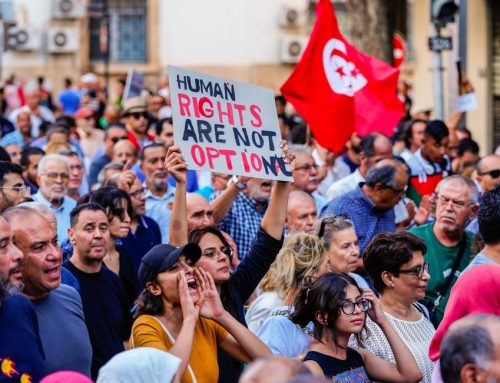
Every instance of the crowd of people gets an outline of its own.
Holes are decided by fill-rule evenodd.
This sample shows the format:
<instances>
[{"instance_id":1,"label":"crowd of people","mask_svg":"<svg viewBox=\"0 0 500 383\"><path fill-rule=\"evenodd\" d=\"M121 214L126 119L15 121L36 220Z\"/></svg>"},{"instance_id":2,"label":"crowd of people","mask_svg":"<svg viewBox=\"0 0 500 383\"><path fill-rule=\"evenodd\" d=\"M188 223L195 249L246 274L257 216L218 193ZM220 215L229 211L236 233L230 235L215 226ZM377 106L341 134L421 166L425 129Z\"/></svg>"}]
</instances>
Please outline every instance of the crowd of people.
<instances>
[{"instance_id":1,"label":"crowd of people","mask_svg":"<svg viewBox=\"0 0 500 383\"><path fill-rule=\"evenodd\" d=\"M188 169L183 153L174 143L173 122L167 81L137 97L123 99L124 80L117 81L116 99L110 98L93 73L87 73L74 88L70 79L57 97L44 87L44 78L22 87L12 75L0 93L0 382L146 382L221 383L352 382L500 382L500 155L492 152L480 158L478 145L458 112L447 122L431 119L432 110L416 110L401 121L391 138L379 133L353 134L340 155L324 149L281 96L275 97L282 138L280 152L292 172L292 181L277 181Z\"/></svg>"}]
</instances>

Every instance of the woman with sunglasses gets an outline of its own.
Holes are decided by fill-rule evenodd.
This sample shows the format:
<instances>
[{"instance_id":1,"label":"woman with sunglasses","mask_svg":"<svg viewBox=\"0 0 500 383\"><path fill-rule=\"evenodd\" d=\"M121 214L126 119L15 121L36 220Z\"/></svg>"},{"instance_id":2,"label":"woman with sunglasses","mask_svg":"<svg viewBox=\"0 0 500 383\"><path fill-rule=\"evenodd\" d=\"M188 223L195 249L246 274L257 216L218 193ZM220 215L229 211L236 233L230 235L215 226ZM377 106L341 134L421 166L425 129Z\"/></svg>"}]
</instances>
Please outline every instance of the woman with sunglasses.
<instances>
[{"instance_id":1,"label":"woman with sunglasses","mask_svg":"<svg viewBox=\"0 0 500 383\"><path fill-rule=\"evenodd\" d=\"M411 351L423 376L422 382L431 382L431 378L434 364L428 357L429 346L435 331L426 308L417 302L424 298L427 285L429 279L428 264L424 262L424 255L427 249L423 241L411 233L405 232L396 233L381 233L376 236L365 250L364 259L365 269L372 281L375 288L380 294L380 303L386 318L404 343ZM362 347L379 357L392 362L397 361L385 333L368 317L366 324L370 336L361 343L351 342L351 346Z\"/></svg>"},{"instance_id":2,"label":"woman with sunglasses","mask_svg":"<svg viewBox=\"0 0 500 383\"><path fill-rule=\"evenodd\" d=\"M323 242L329 262L330 269L337 272L348 273L354 279L361 288L369 288L368 283L360 275L353 273L357 268L362 267L362 259L360 256L360 250L357 235L352 222L344 215L336 215L331 217L323 218L320 222L317 233L318 236Z\"/></svg>"},{"instance_id":3,"label":"woman with sunglasses","mask_svg":"<svg viewBox=\"0 0 500 383\"><path fill-rule=\"evenodd\" d=\"M361 290L354 279L347 274L331 272L320 277L307 288L303 289L295 304L295 310L291 315L291 320L303 329L312 322L314 328L312 332L315 342L311 342L308 351L303 360L305 364L311 371L315 375L336 381L369 382L373 380L388 382L412 383L420 381L422 377L414 358L409 350L401 340L382 311L380 303L373 292L369 289ZM395 364L383 359L364 349L356 350L348 346L349 338L353 335L361 340L361 334L364 329L367 312L375 324L379 327L386 337L395 356Z\"/></svg>"},{"instance_id":4,"label":"woman with sunglasses","mask_svg":"<svg viewBox=\"0 0 500 383\"><path fill-rule=\"evenodd\" d=\"M137 275L131 256L124 248L120 246L120 240L127 237L130 227L132 211L132 205L129 195L121 189L110 187L103 187L85 195L78 201L78 205L89 202L93 202L99 204L106 210L109 224L110 240L107 245L106 255L104 259L105 266L119 276L125 288L125 291L131 308L140 291Z\"/></svg>"}]
</instances>

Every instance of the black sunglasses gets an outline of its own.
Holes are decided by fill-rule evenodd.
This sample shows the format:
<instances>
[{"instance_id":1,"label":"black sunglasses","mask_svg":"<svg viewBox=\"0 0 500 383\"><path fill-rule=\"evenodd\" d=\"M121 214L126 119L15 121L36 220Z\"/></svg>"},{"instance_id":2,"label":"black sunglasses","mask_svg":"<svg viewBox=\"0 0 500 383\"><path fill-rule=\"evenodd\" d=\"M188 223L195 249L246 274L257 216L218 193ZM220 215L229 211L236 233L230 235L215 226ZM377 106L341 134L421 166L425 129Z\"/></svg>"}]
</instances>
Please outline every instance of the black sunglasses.
<instances>
[{"instance_id":1,"label":"black sunglasses","mask_svg":"<svg viewBox=\"0 0 500 383\"><path fill-rule=\"evenodd\" d=\"M122 140L125 140L129 138L126 136L123 137L115 137L111 138L111 140L115 145L118 141Z\"/></svg>"},{"instance_id":2,"label":"black sunglasses","mask_svg":"<svg viewBox=\"0 0 500 383\"><path fill-rule=\"evenodd\" d=\"M481 176L485 175L489 175L494 179L498 178L500 175L500 169L494 169L489 171L478 173Z\"/></svg>"},{"instance_id":3,"label":"black sunglasses","mask_svg":"<svg viewBox=\"0 0 500 383\"><path fill-rule=\"evenodd\" d=\"M322 238L324 234L326 225L332 224L338 221L349 220L347 216L343 214L338 214L340 215L335 215L330 217L322 218L318 233L318 238Z\"/></svg>"},{"instance_id":4,"label":"black sunglasses","mask_svg":"<svg viewBox=\"0 0 500 383\"><path fill-rule=\"evenodd\" d=\"M134 112L127 114L127 116L131 116L136 119L140 119L141 117L145 117L143 118L148 119L149 115L148 112Z\"/></svg>"}]
</instances>

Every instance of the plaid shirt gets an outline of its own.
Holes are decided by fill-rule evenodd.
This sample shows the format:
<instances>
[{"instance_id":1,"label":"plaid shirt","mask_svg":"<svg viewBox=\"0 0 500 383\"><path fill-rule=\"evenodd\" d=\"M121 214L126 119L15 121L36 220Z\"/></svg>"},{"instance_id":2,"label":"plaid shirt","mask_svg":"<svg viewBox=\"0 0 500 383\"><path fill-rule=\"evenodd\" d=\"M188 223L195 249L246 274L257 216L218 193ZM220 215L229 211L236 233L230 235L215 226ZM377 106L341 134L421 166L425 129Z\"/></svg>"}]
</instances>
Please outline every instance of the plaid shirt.
<instances>
[{"instance_id":1,"label":"plaid shirt","mask_svg":"<svg viewBox=\"0 0 500 383\"><path fill-rule=\"evenodd\" d=\"M261 222L268 206L268 201L262 210L258 209L256 201L248 197L244 193L240 192L234 202L231 208L219 225L219 229L228 233L233 239L238 249L239 258L242 259L246 256L255 237L261 225Z\"/></svg>"},{"instance_id":2,"label":"plaid shirt","mask_svg":"<svg viewBox=\"0 0 500 383\"><path fill-rule=\"evenodd\" d=\"M352 191L331 201L324 210L321 216L323 218L339 214L346 215L353 223L358 237L361 254L375 235L382 232L395 232L396 230L394 209L383 211L377 209L373 202L363 193L360 184Z\"/></svg>"}]
</instances>

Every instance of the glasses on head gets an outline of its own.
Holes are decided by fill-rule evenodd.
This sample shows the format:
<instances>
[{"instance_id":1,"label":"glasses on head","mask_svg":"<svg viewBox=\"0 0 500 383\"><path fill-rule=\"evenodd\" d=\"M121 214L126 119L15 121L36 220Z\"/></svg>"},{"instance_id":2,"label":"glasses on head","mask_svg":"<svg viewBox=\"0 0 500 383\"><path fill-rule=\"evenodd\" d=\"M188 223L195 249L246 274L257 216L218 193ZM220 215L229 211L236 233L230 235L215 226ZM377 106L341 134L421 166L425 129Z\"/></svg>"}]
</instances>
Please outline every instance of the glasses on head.
<instances>
[{"instance_id":1,"label":"glasses on head","mask_svg":"<svg viewBox=\"0 0 500 383\"><path fill-rule=\"evenodd\" d=\"M425 273L429 272L429 264L430 263L426 262L422 265L420 265L410 269L402 269L397 272L400 273L409 274L413 274L415 275L420 279L422 279Z\"/></svg>"},{"instance_id":2,"label":"glasses on head","mask_svg":"<svg viewBox=\"0 0 500 383\"><path fill-rule=\"evenodd\" d=\"M54 181L58 179L59 178L63 181L68 181L70 177L71 176L67 173L47 172L49 173L46 173L40 174L48 178L49 180Z\"/></svg>"},{"instance_id":3,"label":"glasses on head","mask_svg":"<svg viewBox=\"0 0 500 383\"><path fill-rule=\"evenodd\" d=\"M125 140L128 139L128 136L125 136L121 137L113 137L109 139L115 144L119 141L121 140Z\"/></svg>"},{"instance_id":4,"label":"glasses on head","mask_svg":"<svg viewBox=\"0 0 500 383\"><path fill-rule=\"evenodd\" d=\"M231 247L227 246L224 246L219 249L214 247L212 248L205 249L202 253L202 255L207 257L210 258L214 258L222 254L230 258L232 257L233 252Z\"/></svg>"},{"instance_id":5,"label":"glasses on head","mask_svg":"<svg viewBox=\"0 0 500 383\"><path fill-rule=\"evenodd\" d=\"M463 201L455 200L448 198L440 194L438 196L438 203L447 206L450 202L453 208L461 209L467 207L468 205L467 203Z\"/></svg>"},{"instance_id":6,"label":"glasses on head","mask_svg":"<svg viewBox=\"0 0 500 383\"><path fill-rule=\"evenodd\" d=\"M136 191L128 193L130 197L135 198L139 198L141 196L146 194L146 188L142 188Z\"/></svg>"},{"instance_id":7,"label":"glasses on head","mask_svg":"<svg viewBox=\"0 0 500 383\"><path fill-rule=\"evenodd\" d=\"M352 315L354 314L356 310L355 311L356 305L362 312L366 312L370 307L370 301L364 298L362 298L355 302L347 301L345 301L341 303L340 307L342 311L345 315Z\"/></svg>"},{"instance_id":8,"label":"glasses on head","mask_svg":"<svg viewBox=\"0 0 500 383\"><path fill-rule=\"evenodd\" d=\"M491 176L494 179L498 178L500 175L500 169L494 169L489 171L478 173L478 175L482 176L487 175Z\"/></svg>"},{"instance_id":9,"label":"glasses on head","mask_svg":"<svg viewBox=\"0 0 500 383\"><path fill-rule=\"evenodd\" d=\"M133 113L129 113L128 116L132 116L134 118L138 120L139 119L142 117L146 119L148 119L149 115L147 112L131 112Z\"/></svg>"},{"instance_id":10,"label":"glasses on head","mask_svg":"<svg viewBox=\"0 0 500 383\"><path fill-rule=\"evenodd\" d=\"M5 187L0 187L0 189L13 190L18 193L21 193L29 195L30 193L30 187L23 184L21 185L15 185L10 187L4 186Z\"/></svg>"},{"instance_id":11,"label":"glasses on head","mask_svg":"<svg viewBox=\"0 0 500 383\"><path fill-rule=\"evenodd\" d=\"M314 163L315 164L311 164L307 163L309 164L305 164L299 167L295 167L294 171L295 170L301 170L310 171L312 169L317 170L319 166L318 165Z\"/></svg>"},{"instance_id":12,"label":"glasses on head","mask_svg":"<svg viewBox=\"0 0 500 383\"><path fill-rule=\"evenodd\" d=\"M345 220L349 220L347 216L343 214L338 214L340 215L336 215L329 217L323 218L321 221L318 233L318 238L322 238L325 232L325 226L331 224L336 223L334 222Z\"/></svg>"}]
</instances>

